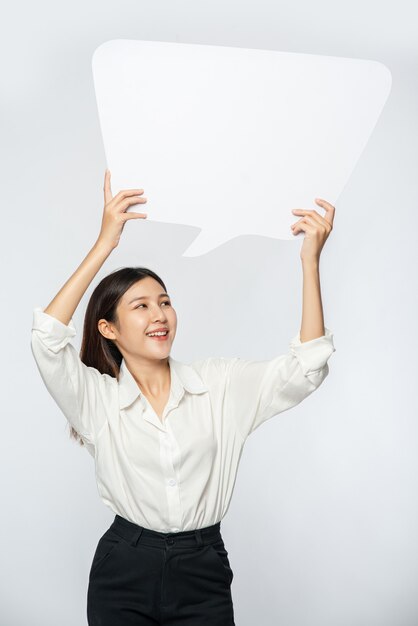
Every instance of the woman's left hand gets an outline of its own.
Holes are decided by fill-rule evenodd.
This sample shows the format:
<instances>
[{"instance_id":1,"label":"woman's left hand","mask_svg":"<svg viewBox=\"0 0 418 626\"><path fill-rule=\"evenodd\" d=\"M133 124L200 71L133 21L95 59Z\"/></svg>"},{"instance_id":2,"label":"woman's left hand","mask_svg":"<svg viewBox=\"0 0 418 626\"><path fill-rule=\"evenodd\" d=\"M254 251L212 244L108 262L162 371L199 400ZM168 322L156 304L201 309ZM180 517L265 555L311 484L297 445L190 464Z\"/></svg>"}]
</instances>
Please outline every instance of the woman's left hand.
<instances>
[{"instance_id":1,"label":"woman's left hand","mask_svg":"<svg viewBox=\"0 0 418 626\"><path fill-rule=\"evenodd\" d=\"M333 224L335 211L335 207L328 202L317 197L314 201L326 211L325 218L318 214L316 210L312 210L296 209L292 210L292 214L303 216L300 220L291 226L294 235L302 231L305 232L305 235L300 254L302 261L308 261L319 262L319 258L323 247L327 239L333 228Z\"/></svg>"}]
</instances>

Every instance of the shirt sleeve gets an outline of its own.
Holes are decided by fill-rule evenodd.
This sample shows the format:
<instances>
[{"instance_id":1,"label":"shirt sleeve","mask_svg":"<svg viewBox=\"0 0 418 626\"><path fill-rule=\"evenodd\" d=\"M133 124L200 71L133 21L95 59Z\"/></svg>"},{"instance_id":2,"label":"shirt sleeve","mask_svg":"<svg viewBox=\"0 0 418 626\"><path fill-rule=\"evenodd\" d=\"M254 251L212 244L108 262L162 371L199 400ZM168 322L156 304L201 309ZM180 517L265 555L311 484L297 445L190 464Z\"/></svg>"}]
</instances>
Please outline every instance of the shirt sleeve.
<instances>
[{"instance_id":1,"label":"shirt sleeve","mask_svg":"<svg viewBox=\"0 0 418 626\"><path fill-rule=\"evenodd\" d=\"M300 332L290 341L288 353L263 361L250 361L239 358L227 359L226 368L226 390L228 405L233 418L237 421L237 428L245 439L264 422L272 417L297 405L319 387L329 373L328 359L335 350L333 342L333 333L325 327L325 335L303 343L300 340Z\"/></svg>"},{"instance_id":2,"label":"shirt sleeve","mask_svg":"<svg viewBox=\"0 0 418 626\"><path fill-rule=\"evenodd\" d=\"M98 370L83 363L74 346L69 340L77 334L72 318L67 326L56 318L44 312L41 307L36 307L33 311L33 320L31 340L31 349L41 376L46 387L68 421L79 434L90 443L94 444L100 431L106 420L106 407L109 400L110 384L115 379L105 374L101 374Z\"/></svg>"}]
</instances>

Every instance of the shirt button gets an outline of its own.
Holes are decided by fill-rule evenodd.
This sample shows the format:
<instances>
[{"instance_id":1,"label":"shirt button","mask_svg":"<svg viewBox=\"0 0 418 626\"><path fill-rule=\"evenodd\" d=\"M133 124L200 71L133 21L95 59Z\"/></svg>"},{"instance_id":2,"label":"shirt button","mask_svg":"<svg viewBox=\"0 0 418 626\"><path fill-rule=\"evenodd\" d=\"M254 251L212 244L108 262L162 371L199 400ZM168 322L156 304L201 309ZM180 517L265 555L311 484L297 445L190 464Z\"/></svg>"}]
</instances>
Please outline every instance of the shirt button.
<instances>
[{"instance_id":1,"label":"shirt button","mask_svg":"<svg viewBox=\"0 0 418 626\"><path fill-rule=\"evenodd\" d=\"M176 484L177 481L175 479L171 478L170 480L169 478L168 484L171 486L177 485Z\"/></svg>"}]
</instances>

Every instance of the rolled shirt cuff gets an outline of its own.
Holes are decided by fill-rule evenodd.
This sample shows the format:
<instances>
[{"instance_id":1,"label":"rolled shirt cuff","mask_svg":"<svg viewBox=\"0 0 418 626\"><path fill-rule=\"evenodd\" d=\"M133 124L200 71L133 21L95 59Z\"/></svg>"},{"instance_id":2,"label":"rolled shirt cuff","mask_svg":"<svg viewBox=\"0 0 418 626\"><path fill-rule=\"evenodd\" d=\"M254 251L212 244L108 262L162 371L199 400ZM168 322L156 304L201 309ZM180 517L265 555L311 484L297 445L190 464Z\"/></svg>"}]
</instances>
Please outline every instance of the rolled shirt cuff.
<instances>
[{"instance_id":1,"label":"rolled shirt cuff","mask_svg":"<svg viewBox=\"0 0 418 626\"><path fill-rule=\"evenodd\" d=\"M326 364L332 353L336 350L333 341L333 332L325 327L325 335L305 342L300 342L300 331L290 342L290 351L298 360L305 375L321 370Z\"/></svg>"},{"instance_id":2,"label":"rolled shirt cuff","mask_svg":"<svg viewBox=\"0 0 418 626\"><path fill-rule=\"evenodd\" d=\"M69 342L71 338L75 336L77 332L72 318L67 326L66 325L54 317L44 312L43 307L35 307L33 310L33 319L32 330L37 331L39 338L46 347L55 353L61 350Z\"/></svg>"}]
</instances>

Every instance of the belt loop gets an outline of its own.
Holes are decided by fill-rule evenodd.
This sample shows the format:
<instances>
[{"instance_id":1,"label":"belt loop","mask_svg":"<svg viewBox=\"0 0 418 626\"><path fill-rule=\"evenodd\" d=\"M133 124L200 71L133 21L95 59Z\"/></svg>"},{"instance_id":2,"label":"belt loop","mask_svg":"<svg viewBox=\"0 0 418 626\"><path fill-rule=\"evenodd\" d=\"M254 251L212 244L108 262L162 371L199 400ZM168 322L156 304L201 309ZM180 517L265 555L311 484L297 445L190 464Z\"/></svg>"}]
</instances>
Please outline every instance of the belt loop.
<instances>
[{"instance_id":1,"label":"belt loop","mask_svg":"<svg viewBox=\"0 0 418 626\"><path fill-rule=\"evenodd\" d=\"M198 547L203 545L202 535L201 537L201 531L200 529L196 529L195 531L195 535Z\"/></svg>"},{"instance_id":2,"label":"belt loop","mask_svg":"<svg viewBox=\"0 0 418 626\"><path fill-rule=\"evenodd\" d=\"M135 532L130 545L135 546L137 545L137 541L138 542L143 530L142 526L138 531Z\"/></svg>"}]
</instances>

